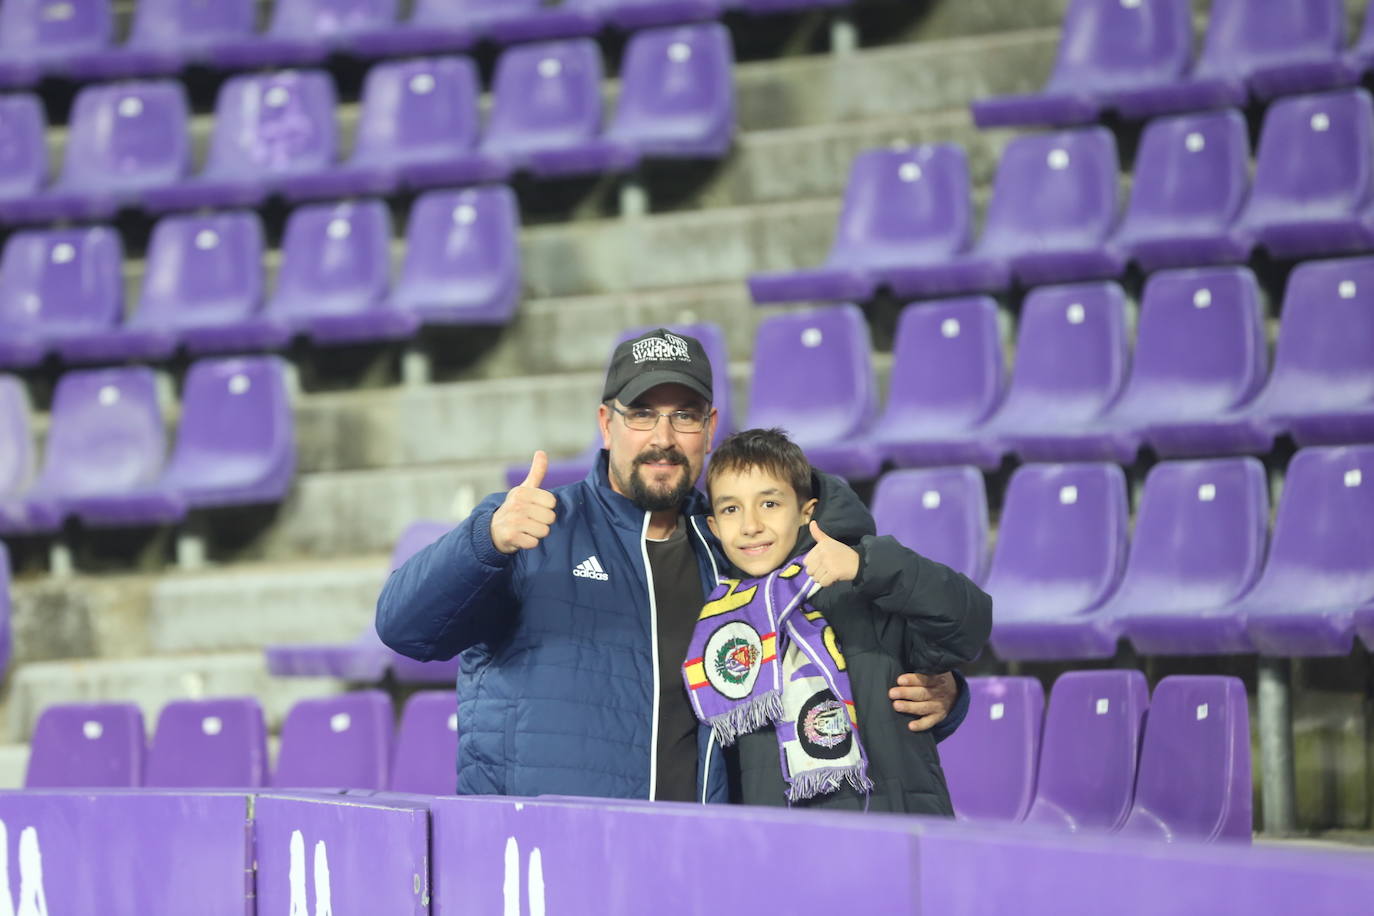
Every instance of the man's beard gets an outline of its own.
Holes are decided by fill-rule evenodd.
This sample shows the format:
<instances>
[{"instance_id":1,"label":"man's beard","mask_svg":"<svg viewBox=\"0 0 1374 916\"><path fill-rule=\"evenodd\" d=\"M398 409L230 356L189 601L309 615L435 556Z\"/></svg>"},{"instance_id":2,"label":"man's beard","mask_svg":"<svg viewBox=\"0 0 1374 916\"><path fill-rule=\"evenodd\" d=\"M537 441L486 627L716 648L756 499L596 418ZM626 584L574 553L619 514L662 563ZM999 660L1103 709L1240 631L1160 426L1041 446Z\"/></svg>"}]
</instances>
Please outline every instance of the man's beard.
<instances>
[{"instance_id":1,"label":"man's beard","mask_svg":"<svg viewBox=\"0 0 1374 916\"><path fill-rule=\"evenodd\" d=\"M682 452L657 449L651 449L636 456L631 465L627 487L623 487L635 505L643 511L656 512L679 507L694 485L687 457ZM639 471L645 463L670 462L687 470L678 484L667 490L652 490Z\"/></svg>"}]
</instances>

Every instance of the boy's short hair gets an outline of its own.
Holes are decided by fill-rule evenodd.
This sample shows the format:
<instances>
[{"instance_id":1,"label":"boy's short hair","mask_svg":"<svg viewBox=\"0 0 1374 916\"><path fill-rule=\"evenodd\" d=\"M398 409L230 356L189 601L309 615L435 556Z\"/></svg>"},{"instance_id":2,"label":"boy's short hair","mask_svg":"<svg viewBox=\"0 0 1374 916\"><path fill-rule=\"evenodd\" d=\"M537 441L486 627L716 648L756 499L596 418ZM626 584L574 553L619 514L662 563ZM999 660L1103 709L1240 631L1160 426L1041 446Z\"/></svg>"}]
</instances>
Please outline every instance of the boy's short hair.
<instances>
[{"instance_id":1,"label":"boy's short hair","mask_svg":"<svg viewBox=\"0 0 1374 916\"><path fill-rule=\"evenodd\" d=\"M760 468L791 485L801 503L805 503L812 497L811 466L802 449L788 438L784 430L755 428L738 432L729 436L714 450L708 467L706 481L709 495L715 477L725 472L745 472L753 468Z\"/></svg>"}]
</instances>

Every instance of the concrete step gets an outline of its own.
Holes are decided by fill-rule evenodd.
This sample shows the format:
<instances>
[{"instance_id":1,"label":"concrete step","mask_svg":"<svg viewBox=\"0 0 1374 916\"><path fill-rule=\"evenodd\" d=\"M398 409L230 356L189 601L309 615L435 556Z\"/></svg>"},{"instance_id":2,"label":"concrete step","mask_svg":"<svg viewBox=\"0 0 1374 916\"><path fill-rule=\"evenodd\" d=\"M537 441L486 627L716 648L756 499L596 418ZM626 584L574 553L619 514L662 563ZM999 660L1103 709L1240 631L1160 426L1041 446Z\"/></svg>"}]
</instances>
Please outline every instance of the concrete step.
<instances>
[{"instance_id":1,"label":"concrete step","mask_svg":"<svg viewBox=\"0 0 1374 916\"><path fill-rule=\"evenodd\" d=\"M0 744L0 789L23 789L29 755L29 744Z\"/></svg>"},{"instance_id":2,"label":"concrete step","mask_svg":"<svg viewBox=\"0 0 1374 916\"><path fill-rule=\"evenodd\" d=\"M274 678L267 672L262 652L248 652L44 662L22 665L11 675L6 712L8 742L28 741L40 710L51 704L118 700L138 703L150 727L164 704L175 699L255 695L263 705L269 729L278 729L287 710L300 699L330 695L344 689L340 682L326 678Z\"/></svg>"}]
</instances>

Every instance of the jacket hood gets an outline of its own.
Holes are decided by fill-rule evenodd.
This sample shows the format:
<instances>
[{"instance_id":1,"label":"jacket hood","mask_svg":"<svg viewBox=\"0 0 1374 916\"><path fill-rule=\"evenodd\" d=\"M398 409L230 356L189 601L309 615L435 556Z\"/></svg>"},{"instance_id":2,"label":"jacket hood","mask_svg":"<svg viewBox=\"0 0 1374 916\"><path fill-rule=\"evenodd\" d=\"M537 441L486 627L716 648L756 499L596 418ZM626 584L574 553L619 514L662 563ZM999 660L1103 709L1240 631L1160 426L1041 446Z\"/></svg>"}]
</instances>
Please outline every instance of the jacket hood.
<instances>
[{"instance_id":1,"label":"jacket hood","mask_svg":"<svg viewBox=\"0 0 1374 916\"><path fill-rule=\"evenodd\" d=\"M870 512L850 486L841 478L812 468L812 491L818 502L813 518L826 534L852 547L857 546L864 536L876 534L875 522ZM807 524L800 529L797 544L791 552L792 558L805 553L816 545ZM748 576L728 561L729 576L737 578Z\"/></svg>"}]
</instances>

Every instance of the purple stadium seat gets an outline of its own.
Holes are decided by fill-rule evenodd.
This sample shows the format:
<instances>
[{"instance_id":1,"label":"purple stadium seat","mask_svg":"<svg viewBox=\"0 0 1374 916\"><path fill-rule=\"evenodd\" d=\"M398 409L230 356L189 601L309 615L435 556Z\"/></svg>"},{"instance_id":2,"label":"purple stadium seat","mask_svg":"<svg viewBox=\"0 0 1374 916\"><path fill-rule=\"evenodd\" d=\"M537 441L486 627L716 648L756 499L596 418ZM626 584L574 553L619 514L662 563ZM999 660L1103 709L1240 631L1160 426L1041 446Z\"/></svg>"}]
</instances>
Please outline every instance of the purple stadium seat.
<instances>
[{"instance_id":1,"label":"purple stadium seat","mask_svg":"<svg viewBox=\"0 0 1374 916\"><path fill-rule=\"evenodd\" d=\"M1344 656L1352 650L1354 632L1352 614L1358 609L1374 608L1374 445L1310 448L1299 451L1289 466L1264 573L1254 588L1228 608L1229 612L1246 616L1250 638L1260 654L1268 656Z\"/></svg>"},{"instance_id":2,"label":"purple stadium seat","mask_svg":"<svg viewBox=\"0 0 1374 916\"><path fill-rule=\"evenodd\" d=\"M649 30L637 33L629 40L621 73L621 90L615 115L605 135L607 141L625 154L622 165L645 158L723 158L729 151L735 134L734 57L729 31L719 22Z\"/></svg>"},{"instance_id":3,"label":"purple stadium seat","mask_svg":"<svg viewBox=\"0 0 1374 916\"><path fill-rule=\"evenodd\" d=\"M201 0L138 0L134 7L132 28L127 42L121 46L85 52L70 63L73 75L98 79L167 74L175 73L188 63L206 61L211 47L217 44L236 41L250 37L254 28L255 5L253 0L216 0L212 4Z\"/></svg>"},{"instance_id":4,"label":"purple stadium seat","mask_svg":"<svg viewBox=\"0 0 1374 916\"><path fill-rule=\"evenodd\" d=\"M971 237L972 215L967 155L957 144L930 144L904 149L866 151L854 159L834 240L825 264L816 268L752 275L748 281L753 300L760 303L811 300L866 300L887 280L887 270L922 265L941 265L967 249Z\"/></svg>"},{"instance_id":5,"label":"purple stadium seat","mask_svg":"<svg viewBox=\"0 0 1374 916\"><path fill-rule=\"evenodd\" d=\"M998 166L982 235L972 251L946 261L885 270L888 283L897 295L910 297L1000 291L1009 287L1014 279L1026 285L1112 277L1121 273L1125 265L1119 253L1106 245L1118 218L1118 157L1114 137L1106 128L1096 127L1048 134L1016 137L1006 145Z\"/></svg>"},{"instance_id":6,"label":"purple stadium seat","mask_svg":"<svg viewBox=\"0 0 1374 916\"><path fill-rule=\"evenodd\" d=\"M1258 5L1244 0L1215 0L1211 7L1205 46L1191 73L1184 79L1125 88L1113 93L1113 106L1126 117L1139 118L1166 113L1243 105L1251 94L1261 99L1352 84L1359 73L1340 58L1344 42L1344 10L1342 0L1279 0Z\"/></svg>"},{"instance_id":7,"label":"purple stadium seat","mask_svg":"<svg viewBox=\"0 0 1374 916\"><path fill-rule=\"evenodd\" d=\"M1174 675L1161 680L1155 688L1141 746L1134 805L1121 831L1124 836L1203 841L1230 840L1249 842L1252 830L1251 752L1247 695L1243 683L1235 677Z\"/></svg>"},{"instance_id":8,"label":"purple stadium seat","mask_svg":"<svg viewBox=\"0 0 1374 916\"><path fill-rule=\"evenodd\" d=\"M1157 463L1147 474L1125 573L1119 588L1103 608L1079 621L1067 621L1061 629L1064 640L1076 639L1083 657L1111 657L1121 634L1129 638L1137 652L1146 654L1192 655L1253 651L1242 618L1228 610L1228 604L1243 595L1258 579L1265 555L1269 514L1268 484L1263 467L1254 457Z\"/></svg>"},{"instance_id":9,"label":"purple stadium seat","mask_svg":"<svg viewBox=\"0 0 1374 916\"><path fill-rule=\"evenodd\" d=\"M63 338L113 328L123 313L122 246L118 234L108 226L92 228L18 232L8 237L0 263L0 366L36 366L55 343Z\"/></svg>"},{"instance_id":10,"label":"purple stadium seat","mask_svg":"<svg viewBox=\"0 0 1374 916\"><path fill-rule=\"evenodd\" d=\"M21 497L33 482L36 460L30 419L31 407L26 388L20 378L10 375L0 375L0 507L11 503ZM0 516L5 510L0 508Z\"/></svg>"},{"instance_id":11,"label":"purple stadium seat","mask_svg":"<svg viewBox=\"0 0 1374 916\"><path fill-rule=\"evenodd\" d=\"M184 179L190 167L189 105L182 84L170 81L88 86L77 95L72 111L62 173L48 190L27 200L13 202L11 210L19 220L43 221L111 218L121 207L135 205L145 189L168 186Z\"/></svg>"},{"instance_id":12,"label":"purple stadium seat","mask_svg":"<svg viewBox=\"0 0 1374 916\"><path fill-rule=\"evenodd\" d=\"M1223 263L1245 263L1254 240L1234 223L1244 204L1249 186L1249 143L1245 119L1235 109L1158 119L1146 127L1136 159L1130 199L1122 222L1110 242L1145 271Z\"/></svg>"},{"instance_id":13,"label":"purple stadium seat","mask_svg":"<svg viewBox=\"0 0 1374 916\"><path fill-rule=\"evenodd\" d=\"M457 735L457 705L454 690L419 691L407 700L398 726L388 788L398 792L438 795L453 794L456 781Z\"/></svg>"},{"instance_id":14,"label":"purple stadium seat","mask_svg":"<svg viewBox=\"0 0 1374 916\"><path fill-rule=\"evenodd\" d=\"M1044 727L1035 800L1025 822L1077 832L1081 830L1116 830L1131 813L1139 743L1149 702L1149 687L1141 671L1071 671L1060 676L1052 688Z\"/></svg>"},{"instance_id":15,"label":"purple stadium seat","mask_svg":"<svg viewBox=\"0 0 1374 916\"><path fill-rule=\"evenodd\" d=\"M940 754L956 815L962 820L1020 821L1027 815L1035 795L1045 697L1040 681L1031 677L977 677L968 679L970 702L968 714L958 730L940 745Z\"/></svg>"},{"instance_id":16,"label":"purple stadium seat","mask_svg":"<svg viewBox=\"0 0 1374 916\"><path fill-rule=\"evenodd\" d=\"M707 323L672 326L669 330L695 337L700 341L713 369L713 389L718 418L713 448L735 429L725 336L720 326ZM550 461L544 480L545 489L583 480L596 462L603 447L603 439L598 421L592 440L583 452L572 457ZM514 487L523 481L529 470L528 463L507 465L506 474L507 487ZM638 327L627 330L618 336L617 343L637 337L655 328L651 327Z\"/></svg>"},{"instance_id":17,"label":"purple stadium seat","mask_svg":"<svg viewBox=\"0 0 1374 916\"><path fill-rule=\"evenodd\" d=\"M67 62L88 52L101 50L110 44L113 34L113 4L106 0L7 0L0 7L0 86L28 85L36 82L46 71L62 72Z\"/></svg>"},{"instance_id":18,"label":"purple stadium seat","mask_svg":"<svg viewBox=\"0 0 1374 916\"><path fill-rule=\"evenodd\" d=\"M0 221L10 222L17 217L10 204L17 199L24 199L38 193L48 179L48 157L45 139L46 119L41 102L36 95L14 94L0 97Z\"/></svg>"},{"instance_id":19,"label":"purple stadium seat","mask_svg":"<svg viewBox=\"0 0 1374 916\"><path fill-rule=\"evenodd\" d=\"M32 531L52 530L66 515L76 515L89 525L121 525L126 519L105 511L105 503L155 483L166 462L166 437L154 372L144 366L69 372L60 379L54 398L51 424L42 474L26 498L27 517ZM170 506L154 521L171 521L182 516L179 506Z\"/></svg>"},{"instance_id":20,"label":"purple stadium seat","mask_svg":"<svg viewBox=\"0 0 1374 916\"><path fill-rule=\"evenodd\" d=\"M1160 455L1239 453L1265 454L1270 450L1277 435L1289 431L1300 445L1342 444L1374 441L1374 312L1369 306L1374 287L1374 258L1350 258L1301 264L1291 273L1284 299L1272 373L1264 389L1241 409L1202 421L1150 427L1148 435Z\"/></svg>"},{"instance_id":21,"label":"purple stadium seat","mask_svg":"<svg viewBox=\"0 0 1374 916\"><path fill-rule=\"evenodd\" d=\"M724 7L734 5L732 0L580 0L580 5L593 5L610 24L627 31L718 18Z\"/></svg>"},{"instance_id":22,"label":"purple stadium seat","mask_svg":"<svg viewBox=\"0 0 1374 916\"><path fill-rule=\"evenodd\" d=\"M390 300L391 308L407 311L425 323L466 325L507 324L517 308L521 289L518 204L510 188L501 184L457 191L431 191L421 195L413 204L406 231L405 258Z\"/></svg>"},{"instance_id":23,"label":"purple stadium seat","mask_svg":"<svg viewBox=\"0 0 1374 916\"><path fill-rule=\"evenodd\" d=\"M280 749L271 785L281 788L385 789L388 783L387 776L393 740L393 716L389 698L383 691L367 690L332 697L299 701L289 711L282 725Z\"/></svg>"},{"instance_id":24,"label":"purple stadium seat","mask_svg":"<svg viewBox=\"0 0 1374 916\"><path fill-rule=\"evenodd\" d=\"M1073 645L1060 636L1057 622L1097 610L1118 586L1125 557L1129 515L1125 478L1120 466L1104 464L1023 465L1012 474L1003 506L997 544L985 586L997 607L990 644L1003 660L1073 658Z\"/></svg>"},{"instance_id":25,"label":"purple stadium seat","mask_svg":"<svg viewBox=\"0 0 1374 916\"><path fill-rule=\"evenodd\" d=\"M290 328L291 332L305 334L317 345L406 338L414 333L419 323L413 314L385 307L390 280L390 214L381 200L364 201L314 205L296 209L288 220L277 287L267 306L270 318Z\"/></svg>"},{"instance_id":26,"label":"purple stadium seat","mask_svg":"<svg viewBox=\"0 0 1374 916\"><path fill-rule=\"evenodd\" d=\"M324 171L334 164L336 154L335 91L331 78L323 71L305 70L233 76L223 84L218 94L208 161L201 173L178 184L144 192L145 207L154 212L205 207L254 206L274 192L290 190L292 177Z\"/></svg>"},{"instance_id":27,"label":"purple stadium seat","mask_svg":"<svg viewBox=\"0 0 1374 916\"><path fill-rule=\"evenodd\" d=\"M1374 247L1374 171L1369 164L1374 154L1374 103L1366 90L1354 89L1278 100L1267 112L1259 141L1254 179L1249 199L1239 218L1239 226L1253 234L1256 242L1278 257L1295 257L1356 251Z\"/></svg>"},{"instance_id":28,"label":"purple stadium seat","mask_svg":"<svg viewBox=\"0 0 1374 916\"><path fill-rule=\"evenodd\" d=\"M201 215L164 217L155 225L147 251L139 308L123 327L64 338L57 345L63 359L72 363L168 358L183 341L192 352L273 347L286 343L287 334L258 317L263 297L263 229L258 215L251 212L226 212Z\"/></svg>"},{"instance_id":29,"label":"purple stadium seat","mask_svg":"<svg viewBox=\"0 0 1374 916\"><path fill-rule=\"evenodd\" d=\"M311 64L323 61L333 47L346 46L355 36L390 27L395 22L399 5L398 0L276 0L266 34L241 36L218 41L211 50L211 59L222 68L236 68Z\"/></svg>"},{"instance_id":30,"label":"purple stadium seat","mask_svg":"<svg viewBox=\"0 0 1374 916\"><path fill-rule=\"evenodd\" d=\"M142 785L145 753L145 738L142 713L133 703L53 704L42 711L34 728L25 780L27 789L53 788L137 787Z\"/></svg>"},{"instance_id":31,"label":"purple stadium seat","mask_svg":"<svg viewBox=\"0 0 1374 916\"><path fill-rule=\"evenodd\" d=\"M513 47L502 54L498 61L494 81L491 113L481 149L484 155L507 162L512 170L524 170L543 177L598 173L627 166L626 155L602 139L601 50L591 38Z\"/></svg>"},{"instance_id":32,"label":"purple stadium seat","mask_svg":"<svg viewBox=\"0 0 1374 916\"><path fill-rule=\"evenodd\" d=\"M900 315L894 344L890 388L886 408L873 433L872 448L900 466L963 464L970 460L963 443L996 407L1003 393L1005 371L997 304L986 296L909 305Z\"/></svg>"},{"instance_id":33,"label":"purple stadium seat","mask_svg":"<svg viewBox=\"0 0 1374 916\"><path fill-rule=\"evenodd\" d=\"M753 361L753 378L767 382L751 386L745 427L783 427L817 468L840 475L861 478L876 477L881 463L880 455L864 440L876 414L876 396L869 329L862 311L854 305L840 305L806 313L768 317L758 325ZM799 391L808 394L799 400Z\"/></svg>"},{"instance_id":34,"label":"purple stadium seat","mask_svg":"<svg viewBox=\"0 0 1374 916\"><path fill-rule=\"evenodd\" d=\"M1248 268L1207 268L1161 272L1150 277L1144 290L1138 334L1130 374L1121 395L1106 412L1085 425L1041 432L1006 433L1004 441L1025 460L1110 460L1125 464L1132 463L1152 424L1186 423L1210 419L1247 403L1264 384L1268 359L1257 283Z\"/></svg>"},{"instance_id":35,"label":"purple stadium seat","mask_svg":"<svg viewBox=\"0 0 1374 916\"><path fill-rule=\"evenodd\" d=\"M989 523L985 486L982 474L972 467L899 470L890 472L878 480L872 499L872 509L878 535L892 535L902 544L928 558L946 565L980 582L986 566Z\"/></svg>"},{"instance_id":36,"label":"purple stadium seat","mask_svg":"<svg viewBox=\"0 0 1374 916\"><path fill-rule=\"evenodd\" d=\"M182 417L172 458L158 488L179 494L193 508L279 502L289 489L295 472L295 436L285 362L275 356L200 360L192 365L187 375L182 400Z\"/></svg>"},{"instance_id":37,"label":"purple stadium seat","mask_svg":"<svg viewBox=\"0 0 1374 916\"><path fill-rule=\"evenodd\" d=\"M1178 81L1186 74L1191 55L1192 39L1191 9L1187 0L1148 0L1132 2L1103 2L1099 0L1073 0L1065 15L1055 67L1045 87L1035 94L987 98L972 103L973 120L981 127L1008 125L1069 126L1094 122L1105 108L1112 107L1113 90Z\"/></svg>"},{"instance_id":38,"label":"purple stadium seat","mask_svg":"<svg viewBox=\"0 0 1374 916\"><path fill-rule=\"evenodd\" d=\"M410 18L394 25L362 31L350 39L348 47L362 54L376 56L397 56L466 50L483 37L481 26L483 15L499 15L503 9L524 12L540 6L536 0L419 0L415 0Z\"/></svg>"},{"instance_id":39,"label":"purple stadium seat","mask_svg":"<svg viewBox=\"0 0 1374 916\"><path fill-rule=\"evenodd\" d=\"M187 788L254 788L266 785L268 765L265 727L262 709L254 697L199 700L180 700L167 703L161 710L146 761L144 785L150 787Z\"/></svg>"},{"instance_id":40,"label":"purple stadium seat","mask_svg":"<svg viewBox=\"0 0 1374 916\"><path fill-rule=\"evenodd\" d=\"M356 682L375 682L381 680L392 662L402 657L383 645L370 622L351 644L291 644L268 646L265 651L269 673L279 676L328 676ZM422 520L411 523L398 537L391 556L390 571L397 569L416 553L452 529L452 523ZM417 663L432 667L425 670L453 669L453 664L446 662ZM457 677L455 671L445 680L452 681Z\"/></svg>"},{"instance_id":41,"label":"purple stadium seat","mask_svg":"<svg viewBox=\"0 0 1374 916\"><path fill-rule=\"evenodd\" d=\"M479 98L480 82L474 63L465 57L443 57L383 63L370 68L365 80L355 147L348 162L320 173L296 177L287 194L296 199L340 197L372 190L389 190L401 183L416 189L445 184L463 184L502 179L509 172L504 163L481 155L477 150L480 128Z\"/></svg>"}]
</instances>

